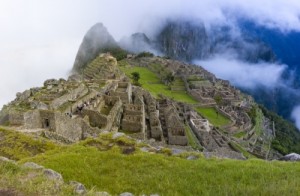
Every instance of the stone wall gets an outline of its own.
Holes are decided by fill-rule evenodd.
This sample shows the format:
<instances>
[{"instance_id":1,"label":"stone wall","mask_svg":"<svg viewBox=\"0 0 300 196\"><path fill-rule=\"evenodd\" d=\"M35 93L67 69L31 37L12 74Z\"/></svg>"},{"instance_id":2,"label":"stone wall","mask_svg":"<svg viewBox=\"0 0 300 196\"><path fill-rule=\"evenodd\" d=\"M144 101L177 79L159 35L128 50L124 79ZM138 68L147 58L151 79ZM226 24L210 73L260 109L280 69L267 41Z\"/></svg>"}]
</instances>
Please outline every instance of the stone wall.
<instances>
[{"instance_id":1,"label":"stone wall","mask_svg":"<svg viewBox=\"0 0 300 196\"><path fill-rule=\"evenodd\" d=\"M119 127L121 122L121 117L123 110L122 103L120 99L114 104L114 105L109 114L107 117L109 120L105 128L105 130L109 131L114 127Z\"/></svg>"},{"instance_id":2,"label":"stone wall","mask_svg":"<svg viewBox=\"0 0 300 196\"><path fill-rule=\"evenodd\" d=\"M160 140L162 139L163 132L162 131L161 124L159 118L159 112L160 111L156 110L154 111L149 114L150 126L150 136L153 138Z\"/></svg>"},{"instance_id":3,"label":"stone wall","mask_svg":"<svg viewBox=\"0 0 300 196\"><path fill-rule=\"evenodd\" d=\"M143 132L145 131L145 114L144 105L137 105L129 104L125 104L124 107L123 118L121 124L121 129L125 131L140 132L140 131Z\"/></svg>"},{"instance_id":4,"label":"stone wall","mask_svg":"<svg viewBox=\"0 0 300 196\"><path fill-rule=\"evenodd\" d=\"M189 90L188 93L198 101L202 103L203 104L215 104L217 103L213 100L215 99L210 98L202 97L200 91L199 93L197 89L191 89L193 90Z\"/></svg>"},{"instance_id":5,"label":"stone wall","mask_svg":"<svg viewBox=\"0 0 300 196\"><path fill-rule=\"evenodd\" d=\"M121 98L119 99L121 99L123 103L127 104L132 102L132 88L131 83L121 82L119 82L115 91L110 92L111 97L112 96L116 96Z\"/></svg>"},{"instance_id":6,"label":"stone wall","mask_svg":"<svg viewBox=\"0 0 300 196\"><path fill-rule=\"evenodd\" d=\"M209 123L207 119L190 119L189 123L191 128L193 129L191 130L194 130L208 132L211 130L209 126Z\"/></svg>"},{"instance_id":7,"label":"stone wall","mask_svg":"<svg viewBox=\"0 0 300 196\"><path fill-rule=\"evenodd\" d=\"M9 121L10 125L17 125L15 126L23 125L24 123L24 113L19 111L14 110L10 110L12 111L9 111Z\"/></svg>"},{"instance_id":8,"label":"stone wall","mask_svg":"<svg viewBox=\"0 0 300 196\"><path fill-rule=\"evenodd\" d=\"M42 126L42 128L48 129L52 131L55 131L56 130L56 126L55 122L56 124L55 112L47 110L40 110L40 115Z\"/></svg>"},{"instance_id":9,"label":"stone wall","mask_svg":"<svg viewBox=\"0 0 300 196\"><path fill-rule=\"evenodd\" d=\"M64 115L65 114L56 113L56 130L55 132L63 137L73 141L78 141L82 139L83 138L82 119L72 119L68 116Z\"/></svg>"},{"instance_id":10,"label":"stone wall","mask_svg":"<svg viewBox=\"0 0 300 196\"><path fill-rule=\"evenodd\" d=\"M107 125L108 121L108 117L104 115L97 111L86 109L85 108L82 112L82 116L88 116L90 125L93 127L103 128Z\"/></svg>"},{"instance_id":11,"label":"stone wall","mask_svg":"<svg viewBox=\"0 0 300 196\"><path fill-rule=\"evenodd\" d=\"M168 143L171 145L187 145L187 141L188 143L185 133L185 128L178 115L174 106L172 105L168 105L164 110L164 114L168 136Z\"/></svg>"},{"instance_id":12,"label":"stone wall","mask_svg":"<svg viewBox=\"0 0 300 196\"><path fill-rule=\"evenodd\" d=\"M93 135L93 132L100 133L99 129L93 128L83 119L78 117L76 118L72 118L64 114L57 112L42 110L36 110L32 111L26 112L24 116L25 122L24 124L26 129L38 129L42 128L47 129L51 132L56 134L56 136L62 138L66 138L66 141L78 141L85 138L89 135Z\"/></svg>"},{"instance_id":13,"label":"stone wall","mask_svg":"<svg viewBox=\"0 0 300 196\"><path fill-rule=\"evenodd\" d=\"M184 136L179 136L175 135L177 136L172 135L168 135L168 143L171 145L177 145L186 146L188 143L188 141L186 137Z\"/></svg>"},{"instance_id":14,"label":"stone wall","mask_svg":"<svg viewBox=\"0 0 300 196\"><path fill-rule=\"evenodd\" d=\"M42 128L42 123L41 119L40 112L39 110L32 110L34 111L29 111L24 114L24 122L25 128L29 129Z\"/></svg>"},{"instance_id":15,"label":"stone wall","mask_svg":"<svg viewBox=\"0 0 300 196\"><path fill-rule=\"evenodd\" d=\"M121 129L125 131L136 132L141 132L144 126L142 118L140 115L131 115L129 116L125 116L122 120L121 125Z\"/></svg>"},{"instance_id":16,"label":"stone wall","mask_svg":"<svg viewBox=\"0 0 300 196\"><path fill-rule=\"evenodd\" d=\"M86 103L91 101L93 99L97 99L98 92L94 92L96 91L92 92L86 96L85 96L81 99L77 100L70 108L68 108L66 112L74 113L77 109L77 107L82 106L86 101Z\"/></svg>"},{"instance_id":17,"label":"stone wall","mask_svg":"<svg viewBox=\"0 0 300 196\"><path fill-rule=\"evenodd\" d=\"M126 104L124 106L124 114L129 115L142 115L144 112L144 106L142 105Z\"/></svg>"},{"instance_id":18,"label":"stone wall","mask_svg":"<svg viewBox=\"0 0 300 196\"><path fill-rule=\"evenodd\" d=\"M73 101L76 100L81 97L87 94L88 93L88 89L84 84L80 84L78 88L72 90L67 94L60 97L52 101L52 103L50 105L51 108L56 109L65 103L71 100Z\"/></svg>"}]
</instances>

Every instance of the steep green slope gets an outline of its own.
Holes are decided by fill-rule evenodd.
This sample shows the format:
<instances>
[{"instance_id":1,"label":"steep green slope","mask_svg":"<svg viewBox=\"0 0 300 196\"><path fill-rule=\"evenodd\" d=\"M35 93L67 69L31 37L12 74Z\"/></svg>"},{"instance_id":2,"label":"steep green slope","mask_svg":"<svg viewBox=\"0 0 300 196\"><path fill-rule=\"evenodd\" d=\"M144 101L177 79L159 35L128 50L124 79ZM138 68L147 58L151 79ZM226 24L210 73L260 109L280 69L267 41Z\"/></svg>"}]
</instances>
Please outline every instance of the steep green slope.
<instances>
[{"instance_id":1,"label":"steep green slope","mask_svg":"<svg viewBox=\"0 0 300 196\"><path fill-rule=\"evenodd\" d=\"M276 129L276 136L272 143L272 147L277 150L283 154L286 154L292 152L300 153L300 142L299 144L300 138L300 134L296 127L290 122L289 122L273 112L270 111L265 108L266 107L260 106L261 110L262 110L264 115L272 121L273 121Z\"/></svg>"}]
</instances>

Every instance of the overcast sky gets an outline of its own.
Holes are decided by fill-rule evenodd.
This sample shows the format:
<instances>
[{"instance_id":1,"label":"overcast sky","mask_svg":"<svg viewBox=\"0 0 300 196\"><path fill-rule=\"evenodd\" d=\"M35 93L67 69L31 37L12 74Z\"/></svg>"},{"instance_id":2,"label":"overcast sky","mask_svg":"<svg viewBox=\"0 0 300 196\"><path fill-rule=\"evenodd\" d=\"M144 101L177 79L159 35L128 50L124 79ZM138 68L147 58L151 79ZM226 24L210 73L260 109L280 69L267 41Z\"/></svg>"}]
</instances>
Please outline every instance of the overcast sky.
<instances>
[{"instance_id":1,"label":"overcast sky","mask_svg":"<svg viewBox=\"0 0 300 196\"><path fill-rule=\"evenodd\" d=\"M232 22L237 14L254 20L258 23L273 28L277 28L283 31L300 30L300 5L299 0L254 0L250 1L230 0L162 0L72 0L0 0L0 25L1 29L0 44L0 71L1 75L0 92L0 107L14 98L16 93L34 86L41 86L44 80L52 78L66 77L73 64L77 50L86 31L97 22L102 22L117 40L126 35L139 31L154 31L161 20L166 17L190 17L196 20L201 19L207 24L214 22Z\"/></svg>"}]
</instances>

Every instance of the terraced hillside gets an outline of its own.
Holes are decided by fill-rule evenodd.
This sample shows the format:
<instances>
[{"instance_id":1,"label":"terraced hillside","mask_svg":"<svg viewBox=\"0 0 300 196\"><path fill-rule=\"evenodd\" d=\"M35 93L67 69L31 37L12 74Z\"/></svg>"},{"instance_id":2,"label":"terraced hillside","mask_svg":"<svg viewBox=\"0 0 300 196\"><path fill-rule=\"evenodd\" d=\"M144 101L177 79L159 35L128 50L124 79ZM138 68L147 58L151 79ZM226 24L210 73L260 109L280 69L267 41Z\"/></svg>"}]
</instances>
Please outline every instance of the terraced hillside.
<instances>
[{"instance_id":1,"label":"terraced hillside","mask_svg":"<svg viewBox=\"0 0 300 196\"><path fill-rule=\"evenodd\" d=\"M298 185L299 180L296 174L299 169L298 164L283 163L277 161L269 162L258 159L275 160L283 156L282 152L273 146L277 139L275 117L270 115L265 116L266 112L255 103L251 97L239 91L227 81L221 80L200 67L159 57L138 55L131 55L118 61L110 53L102 53L77 73L72 75L67 79L47 79L42 87L33 88L17 94L17 98L4 107L0 114L0 155L18 161L18 166L13 163L21 176L27 175L28 170L19 169L24 162L33 162L61 173L66 182L75 181L83 183L86 187L85 194L94 194L98 191L106 191L114 195L128 191L135 194L186 195L200 195L205 193L214 195L233 194L270 194L277 195L286 193L295 194L299 192ZM0 182L9 179L18 185L12 190L8 182L0 185L9 191L25 194L39 194L38 190L31 186L29 191L14 176L2 171ZM65 194L64 190L53 190L51 184L50 193ZM66 184L66 190L75 189L73 184ZM43 177L43 172L39 171L35 174ZM133 79L133 72L140 77ZM44 183L45 178L41 177L39 182ZM219 158L229 158L235 160L224 160ZM293 184L292 188L286 184ZM239 184L235 183L239 178Z\"/></svg>"}]
</instances>

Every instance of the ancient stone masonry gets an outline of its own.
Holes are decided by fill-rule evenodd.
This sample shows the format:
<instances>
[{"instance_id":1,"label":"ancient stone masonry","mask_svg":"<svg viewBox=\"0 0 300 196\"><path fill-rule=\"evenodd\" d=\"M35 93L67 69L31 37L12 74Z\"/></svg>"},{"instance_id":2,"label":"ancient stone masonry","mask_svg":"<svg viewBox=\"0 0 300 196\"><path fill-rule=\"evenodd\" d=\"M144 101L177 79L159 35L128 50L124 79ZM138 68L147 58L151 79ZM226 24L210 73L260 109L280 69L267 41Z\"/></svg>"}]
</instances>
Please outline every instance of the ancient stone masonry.
<instances>
[{"instance_id":1,"label":"ancient stone masonry","mask_svg":"<svg viewBox=\"0 0 300 196\"><path fill-rule=\"evenodd\" d=\"M89 122L92 127L97 127L100 129L104 130L109 131L115 126L119 127L120 123L121 116L122 110L122 103L119 97L116 97L104 95L99 99L98 104L88 103L93 105L92 106L84 108L80 111L79 112L81 116L88 116L89 118Z\"/></svg>"},{"instance_id":2,"label":"ancient stone masonry","mask_svg":"<svg viewBox=\"0 0 300 196\"><path fill-rule=\"evenodd\" d=\"M145 112L144 105L142 104L138 105L130 104L125 104L124 107L123 118L121 124L121 129L126 131L137 132L141 132L139 131L145 132Z\"/></svg>"},{"instance_id":3,"label":"ancient stone masonry","mask_svg":"<svg viewBox=\"0 0 300 196\"><path fill-rule=\"evenodd\" d=\"M103 79L107 80L118 79L116 80L121 79L122 75L122 74L118 68L117 65L117 60L109 54L103 54L105 53L101 54L95 59L90 63L87 66L83 72L84 79L85 78L90 79L98 79L103 80Z\"/></svg>"},{"instance_id":4,"label":"ancient stone masonry","mask_svg":"<svg viewBox=\"0 0 300 196\"><path fill-rule=\"evenodd\" d=\"M224 115L229 117L234 123L234 125L246 131L248 131L251 129L252 125L251 120L247 113L240 107L236 106L223 106L220 108L218 108L220 113L221 113Z\"/></svg>"},{"instance_id":5,"label":"ancient stone masonry","mask_svg":"<svg viewBox=\"0 0 300 196\"><path fill-rule=\"evenodd\" d=\"M224 157L235 158L243 158L240 153L236 152L230 147L229 143L229 139L221 134L217 129L210 125L208 121L199 116L196 112L191 111L189 114L189 125L201 144L205 149L208 152L212 153L211 155Z\"/></svg>"},{"instance_id":6,"label":"ancient stone masonry","mask_svg":"<svg viewBox=\"0 0 300 196\"><path fill-rule=\"evenodd\" d=\"M116 96L120 97L122 101L124 104L128 104L132 102L131 97L132 99L132 88L130 83L122 82L118 82L115 90L109 93L111 94L109 95Z\"/></svg>"},{"instance_id":7,"label":"ancient stone masonry","mask_svg":"<svg viewBox=\"0 0 300 196\"><path fill-rule=\"evenodd\" d=\"M150 58L130 58L126 59L129 65L146 66L160 76L157 70L165 69L167 73L172 73L177 83L170 86L171 91L186 91L200 102L193 104L189 104L182 102L178 102L163 96L156 98L147 91L140 87L132 85L129 78L124 77L118 68L116 60L110 54L103 54L98 57L79 73L70 76L68 80L61 79L57 80L53 79L45 81L43 87L31 89L18 94L17 98L9 105L6 113L1 115L0 122L27 129L42 130L45 136L51 138L68 143L78 141L90 137L95 137L100 133L106 131L124 131L139 139L149 140L158 145L177 145L184 146L188 145L187 133L191 134L198 144L202 146L205 152L212 156L217 155L224 157L242 157L230 145L234 135L238 130L247 132L245 138L249 140L249 145L250 152L266 155L272 153L263 151L259 146L260 142L259 137L255 135L251 120L247 113L253 105L253 100L231 86L228 81L220 80L200 67L156 57ZM231 120L227 125L216 128L206 119L194 111L196 107L213 107L219 113ZM216 96L221 97L221 103L216 103ZM155 64L159 64L156 71Z\"/></svg>"},{"instance_id":8,"label":"ancient stone masonry","mask_svg":"<svg viewBox=\"0 0 300 196\"><path fill-rule=\"evenodd\" d=\"M24 122L24 116L23 118L24 113L20 111L13 110L9 111L9 116L8 114L9 120L10 125L22 125Z\"/></svg>"},{"instance_id":9,"label":"ancient stone masonry","mask_svg":"<svg viewBox=\"0 0 300 196\"><path fill-rule=\"evenodd\" d=\"M79 98L87 94L88 93L88 89L84 84L80 84L79 87L71 91L67 94L60 97L52 101L52 104L51 102L50 106L52 109L56 109L62 105L68 102L69 101L75 101Z\"/></svg>"},{"instance_id":10,"label":"ancient stone masonry","mask_svg":"<svg viewBox=\"0 0 300 196\"><path fill-rule=\"evenodd\" d=\"M161 124L159 118L159 111L156 106L157 106L157 104L155 98L148 92L139 87L135 87L134 91L133 92L133 100L134 104L136 104L140 105L140 104L144 105L144 123L146 135L148 139L153 138L160 141L163 141L162 131Z\"/></svg>"},{"instance_id":11,"label":"ancient stone masonry","mask_svg":"<svg viewBox=\"0 0 300 196\"><path fill-rule=\"evenodd\" d=\"M185 132L185 128L179 117L175 107L173 105L169 105L165 107L163 112L165 122L165 126L167 133L167 138L168 144L175 145L187 145L187 138Z\"/></svg>"},{"instance_id":12,"label":"ancient stone masonry","mask_svg":"<svg viewBox=\"0 0 300 196\"><path fill-rule=\"evenodd\" d=\"M44 129L57 134L72 141L77 141L85 138L84 134L85 136L86 134L91 132L92 127L87 126L83 119L73 118L71 118L59 112L57 112L46 110L35 110L33 111L29 111L24 114L24 124L25 128L30 129Z\"/></svg>"}]
</instances>

